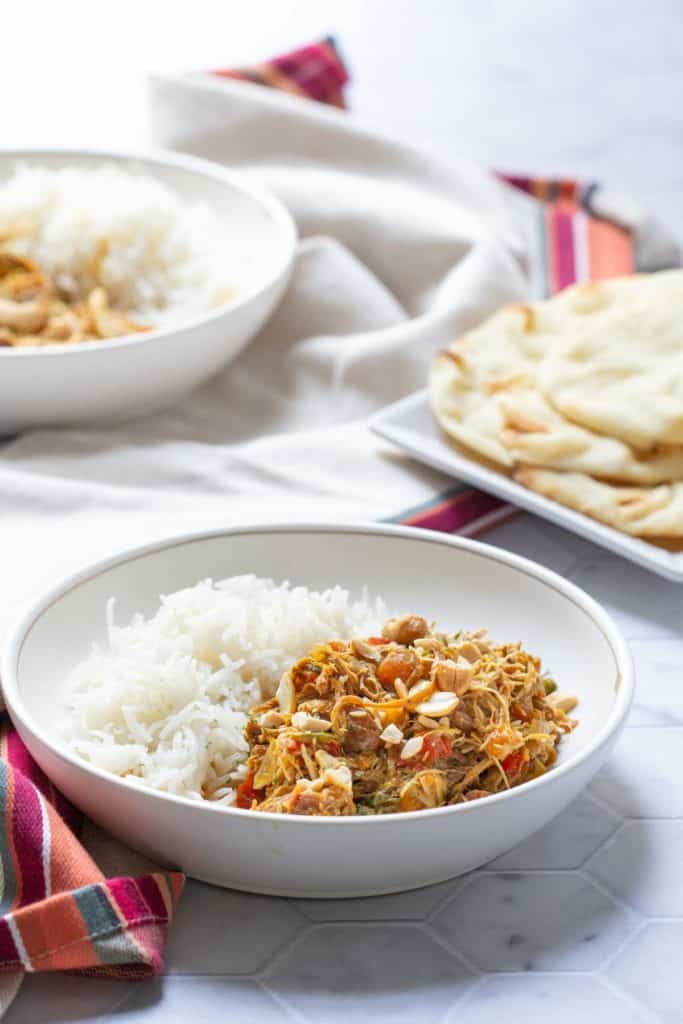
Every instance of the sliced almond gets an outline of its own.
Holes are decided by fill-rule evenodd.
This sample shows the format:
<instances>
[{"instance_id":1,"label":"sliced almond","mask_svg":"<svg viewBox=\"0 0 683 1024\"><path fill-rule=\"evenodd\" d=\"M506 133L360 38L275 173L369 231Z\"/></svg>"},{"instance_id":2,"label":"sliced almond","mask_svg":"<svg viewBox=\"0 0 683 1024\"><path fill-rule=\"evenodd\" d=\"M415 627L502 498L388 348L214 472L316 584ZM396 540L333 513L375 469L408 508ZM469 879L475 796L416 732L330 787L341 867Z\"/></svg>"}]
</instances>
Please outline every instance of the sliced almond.
<instances>
[{"instance_id":1,"label":"sliced almond","mask_svg":"<svg viewBox=\"0 0 683 1024\"><path fill-rule=\"evenodd\" d=\"M427 701L422 702L415 707L416 712L429 718L438 718L449 715L455 710L459 703L459 699L457 695L448 691L435 691Z\"/></svg>"},{"instance_id":2,"label":"sliced almond","mask_svg":"<svg viewBox=\"0 0 683 1024\"><path fill-rule=\"evenodd\" d=\"M327 751L321 748L320 748L315 751L315 759L321 769L335 768L339 766L340 761Z\"/></svg>"},{"instance_id":3,"label":"sliced almond","mask_svg":"<svg viewBox=\"0 0 683 1024\"><path fill-rule=\"evenodd\" d=\"M409 760L417 756L421 751L423 744L423 736L416 736L407 740L402 749L400 755L401 760Z\"/></svg>"},{"instance_id":4,"label":"sliced almond","mask_svg":"<svg viewBox=\"0 0 683 1024\"><path fill-rule=\"evenodd\" d=\"M282 715L290 715L295 711L296 705L296 693L290 672L285 672L282 676L275 695L278 701Z\"/></svg>"},{"instance_id":5,"label":"sliced almond","mask_svg":"<svg viewBox=\"0 0 683 1024\"><path fill-rule=\"evenodd\" d=\"M397 744L403 741L403 731L394 724L392 723L387 726L380 735L380 739L387 745L392 745Z\"/></svg>"},{"instance_id":6,"label":"sliced almond","mask_svg":"<svg viewBox=\"0 0 683 1024\"><path fill-rule=\"evenodd\" d=\"M578 699L576 696L570 695L556 697L552 695L548 698L548 702L558 709L566 713L570 712L578 705Z\"/></svg>"},{"instance_id":7,"label":"sliced almond","mask_svg":"<svg viewBox=\"0 0 683 1024\"><path fill-rule=\"evenodd\" d=\"M259 720L259 724L264 728L277 728L284 724L285 720L282 714L274 709L271 709L263 714Z\"/></svg>"},{"instance_id":8,"label":"sliced almond","mask_svg":"<svg viewBox=\"0 0 683 1024\"><path fill-rule=\"evenodd\" d=\"M429 699L435 690L435 683L430 679L424 679L413 685L408 691L407 698L413 708L418 704Z\"/></svg>"},{"instance_id":9,"label":"sliced almond","mask_svg":"<svg viewBox=\"0 0 683 1024\"><path fill-rule=\"evenodd\" d=\"M399 698L404 700L408 698L408 690L404 682L400 678L395 680L394 685L395 690Z\"/></svg>"},{"instance_id":10,"label":"sliced almond","mask_svg":"<svg viewBox=\"0 0 683 1024\"><path fill-rule=\"evenodd\" d=\"M263 788L271 783L275 777L277 770L278 761L276 747L272 741L267 749L255 775L253 783L254 787L258 789Z\"/></svg>"},{"instance_id":11,"label":"sliced almond","mask_svg":"<svg viewBox=\"0 0 683 1024\"><path fill-rule=\"evenodd\" d=\"M326 732L330 730L331 724L329 721L309 715L306 711L298 711L293 714L291 721L295 728L310 732Z\"/></svg>"}]
</instances>

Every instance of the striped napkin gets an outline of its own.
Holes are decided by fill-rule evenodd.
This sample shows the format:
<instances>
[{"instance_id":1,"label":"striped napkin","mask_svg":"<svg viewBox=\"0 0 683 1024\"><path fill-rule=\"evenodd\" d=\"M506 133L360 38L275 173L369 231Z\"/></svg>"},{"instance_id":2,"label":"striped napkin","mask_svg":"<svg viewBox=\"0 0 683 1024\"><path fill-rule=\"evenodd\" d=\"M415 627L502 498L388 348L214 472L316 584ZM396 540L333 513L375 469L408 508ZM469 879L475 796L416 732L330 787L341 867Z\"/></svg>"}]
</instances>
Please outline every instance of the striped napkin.
<instances>
[{"instance_id":1,"label":"striped napkin","mask_svg":"<svg viewBox=\"0 0 683 1024\"><path fill-rule=\"evenodd\" d=\"M167 932L184 883L182 874L157 872L137 877L105 878L79 840L80 815L62 798L31 759L16 733L6 721L0 732L0 793L5 823L0 832L0 972L13 974L4 990L0 984L0 1015L11 999L23 971L68 970L96 976L142 978L157 974L163 969L163 953ZM548 295L574 282L627 273L637 267L636 245L627 223L607 215L609 204L601 187L568 181L553 181L504 176L507 184L538 199L537 245L546 274L539 290ZM344 107L343 89L349 75L332 40L327 39L252 69L215 71L217 75L243 79L340 108ZM498 499L458 484L419 508L411 509L396 518L403 522L442 531L476 533L509 512Z\"/></svg>"},{"instance_id":2,"label":"striped napkin","mask_svg":"<svg viewBox=\"0 0 683 1024\"><path fill-rule=\"evenodd\" d=\"M129 979L158 975L163 969L162 955L169 926L184 883L183 875L175 872L106 879L78 840L82 817L53 786L31 757L14 729L5 720L0 731L0 802L4 819L0 837L1 876L0 885L0 971L4 972L68 970L95 976L112 976Z\"/></svg>"}]
</instances>

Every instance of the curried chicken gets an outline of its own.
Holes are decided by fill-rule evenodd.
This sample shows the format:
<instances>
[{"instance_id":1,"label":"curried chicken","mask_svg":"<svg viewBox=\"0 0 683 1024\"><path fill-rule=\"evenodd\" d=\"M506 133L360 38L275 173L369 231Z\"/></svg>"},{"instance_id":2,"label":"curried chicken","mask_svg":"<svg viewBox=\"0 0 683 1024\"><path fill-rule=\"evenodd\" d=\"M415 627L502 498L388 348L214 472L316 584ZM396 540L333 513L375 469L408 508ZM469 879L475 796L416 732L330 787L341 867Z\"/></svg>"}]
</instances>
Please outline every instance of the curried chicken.
<instances>
[{"instance_id":1,"label":"curried chicken","mask_svg":"<svg viewBox=\"0 0 683 1024\"><path fill-rule=\"evenodd\" d=\"M434 630L421 615L409 615L386 622L381 636L317 645L283 675L274 698L252 710L245 732L250 751L245 778L237 785L236 806L248 809L291 814L331 816L415 811L475 800L511 788L543 774L556 760L559 741L577 725L568 715L577 702L573 697L558 698L554 682L541 672L540 660L523 650L519 643L494 646L485 631L445 633Z\"/></svg>"}]
</instances>

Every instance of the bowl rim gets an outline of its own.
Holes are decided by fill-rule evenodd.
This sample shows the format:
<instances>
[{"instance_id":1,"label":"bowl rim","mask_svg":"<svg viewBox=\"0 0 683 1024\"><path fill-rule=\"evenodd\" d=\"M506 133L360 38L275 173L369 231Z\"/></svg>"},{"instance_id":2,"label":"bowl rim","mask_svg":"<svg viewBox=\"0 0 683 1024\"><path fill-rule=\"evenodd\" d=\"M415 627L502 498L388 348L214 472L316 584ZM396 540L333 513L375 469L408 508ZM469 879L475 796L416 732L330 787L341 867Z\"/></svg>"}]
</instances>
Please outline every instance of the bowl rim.
<instances>
[{"instance_id":1,"label":"bowl rim","mask_svg":"<svg viewBox=\"0 0 683 1024\"><path fill-rule=\"evenodd\" d=\"M91 775L129 792L210 813L236 815L249 820L269 821L283 824L283 815L270 812L259 812L197 800L142 786L91 765L47 734L34 721L20 694L18 684L18 664L28 633L44 612L67 593L108 570L154 553L195 542L230 536L305 533L356 534L402 538L470 551L475 556L500 563L535 579L559 593L585 614L601 632L613 656L615 665L615 700L609 715L588 744L565 761L538 778L478 801L418 811L400 812L384 815L361 815L342 817L284 816L306 827L377 827L399 821L414 821L436 816L473 813L506 801L518 799L538 788L550 785L579 767L605 746L621 729L632 703L634 688L634 672L631 654L621 632L605 609L577 585L532 560L475 540L397 524L375 523L274 522L266 524L235 526L222 529L183 532L163 539L125 549L112 556L92 561L64 577L24 609L8 632L0 667L3 694L10 717L56 756L87 776Z\"/></svg>"},{"instance_id":2,"label":"bowl rim","mask_svg":"<svg viewBox=\"0 0 683 1024\"><path fill-rule=\"evenodd\" d=\"M255 180L244 170L227 168L221 164L202 158L159 148L139 149L116 149L92 147L58 146L50 147L0 148L0 160L13 159L18 163L34 161L39 162L41 158L91 159L133 164L138 163L176 168L230 187L255 201L275 222L284 240L282 256L264 279L228 300L200 315L155 329L108 339L31 347L0 347L0 359L30 360L39 358L72 357L86 353L96 358L96 354L120 349L124 352L131 346L149 343L182 330L191 330L212 322L247 305L274 285L287 273L293 262L298 238L298 230L292 215L284 204L275 194Z\"/></svg>"}]
</instances>

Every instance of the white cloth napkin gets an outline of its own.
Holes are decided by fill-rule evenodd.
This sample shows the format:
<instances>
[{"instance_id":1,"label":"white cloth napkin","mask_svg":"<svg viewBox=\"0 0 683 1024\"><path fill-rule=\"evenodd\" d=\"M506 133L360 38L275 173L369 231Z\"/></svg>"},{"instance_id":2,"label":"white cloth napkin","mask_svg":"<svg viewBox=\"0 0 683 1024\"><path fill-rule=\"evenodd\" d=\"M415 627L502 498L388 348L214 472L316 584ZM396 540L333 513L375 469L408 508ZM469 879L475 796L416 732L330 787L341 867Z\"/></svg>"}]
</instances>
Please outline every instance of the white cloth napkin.
<instances>
[{"instance_id":1,"label":"white cloth napkin","mask_svg":"<svg viewBox=\"0 0 683 1024\"><path fill-rule=\"evenodd\" d=\"M531 288L526 256L527 201L468 163L448 165L363 129L342 112L250 84L196 75L155 79L150 86L150 129L154 142L248 169L277 191L295 215L302 238L291 288L273 319L236 362L182 404L161 415L116 428L32 431L0 447L0 560L4 582L0 590L0 629L37 590L83 561L136 542L190 528L279 519L383 518L426 500L449 482L392 453L388 458L364 425L364 417L384 404L422 386L431 353L461 329L505 301L525 294Z\"/></svg>"},{"instance_id":2,"label":"white cloth napkin","mask_svg":"<svg viewBox=\"0 0 683 1024\"><path fill-rule=\"evenodd\" d=\"M148 92L151 140L250 171L278 193L296 217L302 238L291 288L272 320L241 356L204 388L164 414L111 429L40 430L0 446L0 630L14 614L16 606L80 562L127 545L185 529L273 519L384 519L432 498L450 482L375 441L364 424L367 414L423 385L432 353L457 333L503 303L535 292L536 271L531 244L537 204L464 160L447 163L369 131L344 112L251 84L193 74L153 79Z\"/></svg>"}]
</instances>

